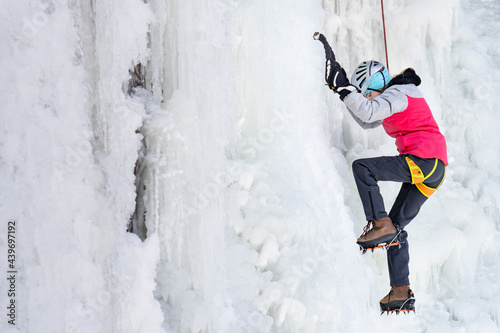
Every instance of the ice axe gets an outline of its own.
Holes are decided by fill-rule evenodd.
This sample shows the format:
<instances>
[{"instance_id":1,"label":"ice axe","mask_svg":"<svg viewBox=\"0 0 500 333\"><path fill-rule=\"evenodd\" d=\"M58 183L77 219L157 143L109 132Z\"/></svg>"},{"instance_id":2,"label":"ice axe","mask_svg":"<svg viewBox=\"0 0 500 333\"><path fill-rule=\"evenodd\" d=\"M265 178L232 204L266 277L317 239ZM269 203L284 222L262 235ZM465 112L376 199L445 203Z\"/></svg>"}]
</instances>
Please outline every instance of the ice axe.
<instances>
[{"instance_id":1,"label":"ice axe","mask_svg":"<svg viewBox=\"0 0 500 333\"><path fill-rule=\"evenodd\" d=\"M326 62L325 65L325 81L329 82L328 81L328 77L330 72L331 66L333 66L338 69L342 67L341 66L336 60L335 55L332 49L324 35L318 32L314 32L313 39L321 41L324 47L325 51Z\"/></svg>"}]
</instances>

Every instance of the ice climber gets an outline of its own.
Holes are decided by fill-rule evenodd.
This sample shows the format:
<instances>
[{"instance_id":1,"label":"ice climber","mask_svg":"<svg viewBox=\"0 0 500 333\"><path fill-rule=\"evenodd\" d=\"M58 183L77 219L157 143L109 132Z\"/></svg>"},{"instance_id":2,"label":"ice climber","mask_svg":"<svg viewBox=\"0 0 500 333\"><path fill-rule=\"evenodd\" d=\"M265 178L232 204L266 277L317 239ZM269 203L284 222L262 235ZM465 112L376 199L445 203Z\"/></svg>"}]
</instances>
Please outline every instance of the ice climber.
<instances>
[{"instance_id":1,"label":"ice climber","mask_svg":"<svg viewBox=\"0 0 500 333\"><path fill-rule=\"evenodd\" d=\"M343 68L337 63L331 67L327 77L327 84L339 96L356 122L366 130L382 125L388 135L394 138L399 155L360 159L353 161L352 170L368 223L357 242L364 251L374 249L382 244L386 246L391 290L380 302L382 312L414 311L415 298L410 288L409 273L409 251L407 233L404 229L416 216L424 203L439 187L444 180L447 163L446 141L441 133L429 107L418 87L422 80L411 67L391 78L386 68L378 61L365 61L360 64L353 73L350 83ZM378 185L378 181L390 181L403 183L399 193L388 215Z\"/></svg>"}]
</instances>

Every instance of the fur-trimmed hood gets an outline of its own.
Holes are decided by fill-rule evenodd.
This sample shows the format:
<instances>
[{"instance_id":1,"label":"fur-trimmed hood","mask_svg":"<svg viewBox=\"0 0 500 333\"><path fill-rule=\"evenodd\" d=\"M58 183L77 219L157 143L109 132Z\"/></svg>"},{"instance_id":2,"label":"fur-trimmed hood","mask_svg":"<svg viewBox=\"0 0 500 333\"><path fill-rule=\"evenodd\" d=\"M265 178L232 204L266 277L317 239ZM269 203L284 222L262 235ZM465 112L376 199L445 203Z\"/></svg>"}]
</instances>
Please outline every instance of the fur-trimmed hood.
<instances>
[{"instance_id":1,"label":"fur-trimmed hood","mask_svg":"<svg viewBox=\"0 0 500 333\"><path fill-rule=\"evenodd\" d=\"M404 70L404 71L397 75L393 77L389 83L386 88L387 88L394 85L413 84L417 86L421 85L421 80L419 76L416 74L415 70L411 68L408 68Z\"/></svg>"}]
</instances>

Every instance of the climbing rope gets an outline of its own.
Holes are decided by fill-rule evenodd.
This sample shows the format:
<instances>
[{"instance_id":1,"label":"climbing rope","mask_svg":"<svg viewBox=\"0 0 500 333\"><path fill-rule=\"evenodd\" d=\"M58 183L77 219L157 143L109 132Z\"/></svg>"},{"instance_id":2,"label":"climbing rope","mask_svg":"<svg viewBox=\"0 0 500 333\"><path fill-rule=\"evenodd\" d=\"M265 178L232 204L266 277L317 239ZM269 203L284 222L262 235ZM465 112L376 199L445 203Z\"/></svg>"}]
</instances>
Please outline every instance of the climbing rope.
<instances>
[{"instance_id":1,"label":"climbing rope","mask_svg":"<svg viewBox=\"0 0 500 333\"><path fill-rule=\"evenodd\" d=\"M383 24L384 42L385 48L386 62L386 66L389 71L389 65L387 47L386 30L385 25L384 8L383 4L383 0L381 0L382 19Z\"/></svg>"}]
</instances>

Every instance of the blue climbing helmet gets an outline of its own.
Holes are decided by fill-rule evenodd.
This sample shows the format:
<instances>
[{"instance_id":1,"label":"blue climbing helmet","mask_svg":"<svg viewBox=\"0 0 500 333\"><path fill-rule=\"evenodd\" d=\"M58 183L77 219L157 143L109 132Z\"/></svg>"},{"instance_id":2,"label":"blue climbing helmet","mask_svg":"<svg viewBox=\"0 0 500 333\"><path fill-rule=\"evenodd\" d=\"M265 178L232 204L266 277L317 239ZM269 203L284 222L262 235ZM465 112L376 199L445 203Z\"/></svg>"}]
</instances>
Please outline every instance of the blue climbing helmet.
<instances>
[{"instance_id":1,"label":"blue climbing helmet","mask_svg":"<svg viewBox=\"0 0 500 333\"><path fill-rule=\"evenodd\" d=\"M383 64L377 61L372 60L370 61L363 61L355 70L353 74L351 79L351 83L361 90L362 95L369 93L372 90L379 91L383 88L390 82L391 78L388 71Z\"/></svg>"}]
</instances>

